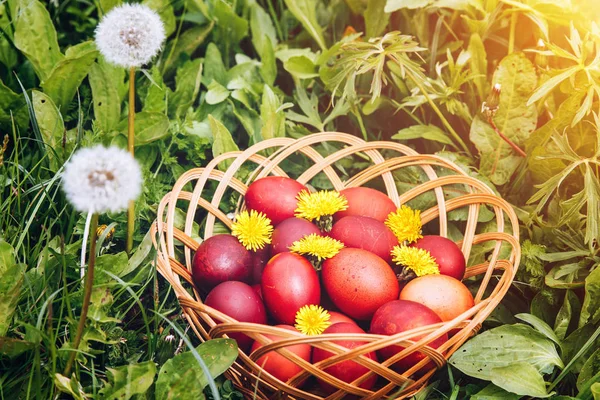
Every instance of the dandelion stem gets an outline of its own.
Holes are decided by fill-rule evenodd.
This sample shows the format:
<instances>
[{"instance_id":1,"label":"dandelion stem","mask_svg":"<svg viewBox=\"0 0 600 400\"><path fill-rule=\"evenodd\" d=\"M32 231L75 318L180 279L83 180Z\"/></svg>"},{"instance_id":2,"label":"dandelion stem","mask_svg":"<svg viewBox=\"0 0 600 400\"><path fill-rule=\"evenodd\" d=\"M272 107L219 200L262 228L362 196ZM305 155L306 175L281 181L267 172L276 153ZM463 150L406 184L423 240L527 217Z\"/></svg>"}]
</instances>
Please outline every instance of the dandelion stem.
<instances>
[{"instance_id":1,"label":"dandelion stem","mask_svg":"<svg viewBox=\"0 0 600 400\"><path fill-rule=\"evenodd\" d=\"M134 139L135 133L134 129L135 121L135 68L131 67L129 73L129 99L128 122L128 150L133 157L134 155ZM129 255L131 253L133 246L133 241L134 223L135 225L134 216L135 204L133 200L129 201L127 217L127 231L126 250Z\"/></svg>"},{"instance_id":2,"label":"dandelion stem","mask_svg":"<svg viewBox=\"0 0 600 400\"><path fill-rule=\"evenodd\" d=\"M68 377L70 375L71 371L83 333L87 317L92 291L94 275L94 269L96 258L96 248L98 219L98 214L94 213L91 220L90 237L91 235L89 252L90 252L88 265L84 289L84 297L80 316L73 347L66 365L63 375Z\"/></svg>"},{"instance_id":3,"label":"dandelion stem","mask_svg":"<svg viewBox=\"0 0 600 400\"><path fill-rule=\"evenodd\" d=\"M501 132L495 124L492 117L491 116L488 118L488 122L490 125L499 136L518 154L522 157L527 157L527 154L516 144Z\"/></svg>"}]
</instances>

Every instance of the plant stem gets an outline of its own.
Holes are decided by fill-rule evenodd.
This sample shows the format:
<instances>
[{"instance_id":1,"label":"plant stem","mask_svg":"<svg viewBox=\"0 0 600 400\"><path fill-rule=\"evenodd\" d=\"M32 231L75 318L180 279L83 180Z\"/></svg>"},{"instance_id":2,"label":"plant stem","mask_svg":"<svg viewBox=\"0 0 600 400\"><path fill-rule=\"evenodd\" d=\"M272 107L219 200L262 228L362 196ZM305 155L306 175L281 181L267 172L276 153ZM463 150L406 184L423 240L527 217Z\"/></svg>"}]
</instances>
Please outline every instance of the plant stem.
<instances>
[{"instance_id":1,"label":"plant stem","mask_svg":"<svg viewBox=\"0 0 600 400\"><path fill-rule=\"evenodd\" d=\"M494 122L492 117L488 117L488 122L497 134L519 154L519 155L523 157L527 157L527 155L518 145L513 142L498 129Z\"/></svg>"},{"instance_id":2,"label":"plant stem","mask_svg":"<svg viewBox=\"0 0 600 400\"><path fill-rule=\"evenodd\" d=\"M510 25L509 39L508 50L508 54L512 54L514 52L515 36L516 26L518 14L514 11L511 16Z\"/></svg>"},{"instance_id":3,"label":"plant stem","mask_svg":"<svg viewBox=\"0 0 600 400\"><path fill-rule=\"evenodd\" d=\"M128 122L128 150L133 157L134 155L134 142L135 132L134 128L135 122L135 68L131 67L129 75L129 99ZM133 248L134 218L135 204L133 200L129 201L127 216L127 231L126 250L129 255Z\"/></svg>"},{"instance_id":4,"label":"plant stem","mask_svg":"<svg viewBox=\"0 0 600 400\"><path fill-rule=\"evenodd\" d=\"M434 111L438 116L443 124L463 150L470 156L472 156L470 151L462 139L458 134L452 127L436 104L430 98L425 89L421 83L413 74L409 73L411 79L419 89L430 105Z\"/></svg>"},{"instance_id":5,"label":"plant stem","mask_svg":"<svg viewBox=\"0 0 600 400\"><path fill-rule=\"evenodd\" d=\"M69 377L83 333L87 317L92 291L93 286L95 259L96 261L96 245L98 221L98 214L94 213L92 217L90 231L90 246L89 251L90 253L84 289L84 296L81 313L75 337L73 348L66 365L63 375Z\"/></svg>"}]
</instances>

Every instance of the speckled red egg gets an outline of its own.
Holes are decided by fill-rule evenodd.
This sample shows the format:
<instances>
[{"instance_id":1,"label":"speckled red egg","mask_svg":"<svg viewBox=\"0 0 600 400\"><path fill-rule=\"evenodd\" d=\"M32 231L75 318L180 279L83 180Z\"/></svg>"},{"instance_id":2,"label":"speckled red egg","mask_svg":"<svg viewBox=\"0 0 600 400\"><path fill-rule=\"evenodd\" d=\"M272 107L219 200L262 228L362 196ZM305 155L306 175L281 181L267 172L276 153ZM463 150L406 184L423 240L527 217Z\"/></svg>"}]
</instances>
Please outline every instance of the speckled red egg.
<instances>
[{"instance_id":1,"label":"speckled red egg","mask_svg":"<svg viewBox=\"0 0 600 400\"><path fill-rule=\"evenodd\" d=\"M396 237L393 233L384 223L370 217L356 216L348 216L341 219L334 224L329 236L342 242L347 247L364 249L382 258L388 263L392 261L391 252L394 246L398 245L398 241Z\"/></svg>"},{"instance_id":2,"label":"speckled red egg","mask_svg":"<svg viewBox=\"0 0 600 400\"><path fill-rule=\"evenodd\" d=\"M390 266L380 257L365 250L352 248L344 248L336 256L324 261L322 269L322 278L323 284L333 303L344 313L352 318L360 320L368 320L381 305L398 298L399 286L396 275Z\"/></svg>"}]
</instances>

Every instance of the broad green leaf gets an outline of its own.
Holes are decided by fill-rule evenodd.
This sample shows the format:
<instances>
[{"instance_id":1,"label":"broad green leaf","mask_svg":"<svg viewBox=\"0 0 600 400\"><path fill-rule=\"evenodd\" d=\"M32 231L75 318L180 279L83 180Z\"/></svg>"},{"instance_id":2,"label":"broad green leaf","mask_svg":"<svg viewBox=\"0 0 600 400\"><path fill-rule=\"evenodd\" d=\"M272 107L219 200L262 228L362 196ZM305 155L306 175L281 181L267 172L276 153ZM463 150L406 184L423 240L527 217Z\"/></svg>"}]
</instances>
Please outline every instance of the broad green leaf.
<instances>
[{"instance_id":1,"label":"broad green leaf","mask_svg":"<svg viewBox=\"0 0 600 400\"><path fill-rule=\"evenodd\" d=\"M16 263L12 246L0 239L0 330L0 336L5 336L10 326L17 304L18 304L25 272L25 265Z\"/></svg>"},{"instance_id":2,"label":"broad green leaf","mask_svg":"<svg viewBox=\"0 0 600 400\"><path fill-rule=\"evenodd\" d=\"M226 69L224 65L221 53L216 45L211 42L207 47L205 56L204 71L203 81L206 87L214 80L223 86L226 86L228 82Z\"/></svg>"},{"instance_id":3,"label":"broad green leaf","mask_svg":"<svg viewBox=\"0 0 600 400\"><path fill-rule=\"evenodd\" d=\"M210 114L208 118L214 140L212 147L213 157L216 157L222 154L233 151L238 151L239 149L237 145L234 141L227 127L221 122L216 119ZM220 170L225 171L231 164L233 160L230 159L220 163L218 167Z\"/></svg>"},{"instance_id":4,"label":"broad green leaf","mask_svg":"<svg viewBox=\"0 0 600 400\"><path fill-rule=\"evenodd\" d=\"M585 398L590 390L592 385L600 381L600 349L597 349L586 361L581 370L578 376L576 385L579 391L578 398Z\"/></svg>"},{"instance_id":5,"label":"broad green leaf","mask_svg":"<svg viewBox=\"0 0 600 400\"><path fill-rule=\"evenodd\" d=\"M587 217L586 221L585 240L586 243L592 243L600 240L600 185L599 178L594 171L594 167L587 163L584 179L585 197L587 201L586 213ZM600 294L600 277L597 281L597 290L596 295ZM598 305L600 305L600 297L597 297ZM573 209L574 212L578 212L580 208ZM596 164L596 172L598 166ZM594 317L594 321L598 320Z\"/></svg>"},{"instance_id":6,"label":"broad green leaf","mask_svg":"<svg viewBox=\"0 0 600 400\"><path fill-rule=\"evenodd\" d=\"M152 384L156 374L156 365L152 360L138 364L130 364L125 366L114 368L106 368L109 381L99 392L100 398L105 399L129 400L133 395L145 394Z\"/></svg>"},{"instance_id":7,"label":"broad green leaf","mask_svg":"<svg viewBox=\"0 0 600 400\"><path fill-rule=\"evenodd\" d=\"M391 13L398 10L403 9L414 9L423 8L428 6L435 0L387 0L387 2L384 11L387 13Z\"/></svg>"},{"instance_id":8,"label":"broad green leaf","mask_svg":"<svg viewBox=\"0 0 600 400\"><path fill-rule=\"evenodd\" d=\"M52 100L49 96L33 89L32 94L32 101L36 119L45 144L53 149L48 151L48 155L52 170L56 170L60 166L63 152L62 147L63 138L66 133L62 116L60 112Z\"/></svg>"},{"instance_id":9,"label":"broad green leaf","mask_svg":"<svg viewBox=\"0 0 600 400\"><path fill-rule=\"evenodd\" d=\"M581 311L581 304L579 299L575 293L571 290L566 290L564 301L556 317L554 328L555 333L560 340L563 340L566 336L570 325L572 325L572 321L576 315Z\"/></svg>"},{"instance_id":10,"label":"broad green leaf","mask_svg":"<svg viewBox=\"0 0 600 400\"><path fill-rule=\"evenodd\" d=\"M81 385L78 381L75 374L72 375L72 378L68 378L61 374L55 373L54 376L54 383L59 391L70 395L73 399L78 400L83 400L88 398Z\"/></svg>"},{"instance_id":11,"label":"broad green leaf","mask_svg":"<svg viewBox=\"0 0 600 400\"><path fill-rule=\"evenodd\" d=\"M206 39L211 32L214 26L214 22L212 20L210 23L200 26L195 26L185 30L178 38L177 40L172 42L175 45L168 46L163 53L166 58L164 69L165 73L167 73L172 70L175 66L179 65L180 59L185 56L190 57Z\"/></svg>"},{"instance_id":12,"label":"broad green leaf","mask_svg":"<svg viewBox=\"0 0 600 400\"><path fill-rule=\"evenodd\" d=\"M554 342L558 345L560 345L560 341L550 326L546 322L539 318L531 314L524 313L520 313L515 315L515 317L523 321L528 323L534 327L537 331L545 336Z\"/></svg>"},{"instance_id":13,"label":"broad green leaf","mask_svg":"<svg viewBox=\"0 0 600 400\"><path fill-rule=\"evenodd\" d=\"M522 396L512 393L510 393L503 389L491 383L474 395L470 397L470 400L519 400Z\"/></svg>"},{"instance_id":14,"label":"broad green leaf","mask_svg":"<svg viewBox=\"0 0 600 400\"><path fill-rule=\"evenodd\" d=\"M443 130L434 125L415 125L402 129L390 138L403 141L404 140L421 139L435 141L455 147L454 143Z\"/></svg>"},{"instance_id":15,"label":"broad green leaf","mask_svg":"<svg viewBox=\"0 0 600 400\"><path fill-rule=\"evenodd\" d=\"M135 114L135 145L138 146L144 145L155 141L161 139L169 134L169 120L167 116L161 113L143 111ZM127 134L127 118L118 124L118 131L125 135Z\"/></svg>"},{"instance_id":16,"label":"broad green leaf","mask_svg":"<svg viewBox=\"0 0 600 400\"><path fill-rule=\"evenodd\" d=\"M222 1L214 2L213 11L213 16L217 24L217 36L215 42L224 47L225 43L229 43L236 46L242 39L248 35L248 22L245 18L238 16L230 5L226 2Z\"/></svg>"},{"instance_id":17,"label":"broad green leaf","mask_svg":"<svg viewBox=\"0 0 600 400\"><path fill-rule=\"evenodd\" d=\"M31 342L23 340L8 337L4 337L0 336L0 356L5 356L9 358L15 357L21 354L34 348L35 344ZM0 320L3 318L0 316Z\"/></svg>"},{"instance_id":18,"label":"broad green leaf","mask_svg":"<svg viewBox=\"0 0 600 400\"><path fill-rule=\"evenodd\" d=\"M208 91L206 94L205 99L206 103L213 105L218 104L224 101L228 98L230 94L229 90L216 81L212 81L207 87Z\"/></svg>"},{"instance_id":19,"label":"broad green leaf","mask_svg":"<svg viewBox=\"0 0 600 400\"><path fill-rule=\"evenodd\" d=\"M119 277L123 277L123 271L126 270L128 263L128 258L126 252L122 252L115 254L104 254L96 258L96 272L94 276L94 284L99 285L113 281L111 277L102 271L107 271Z\"/></svg>"},{"instance_id":20,"label":"broad green leaf","mask_svg":"<svg viewBox=\"0 0 600 400\"><path fill-rule=\"evenodd\" d=\"M506 136L518 145L522 145L529 136L535 129L537 122L537 112L535 106L525 106L526 99L535 87L537 80L535 68L523 53L513 53L501 61L494 75L493 82L501 84L502 88L499 109L494 119L497 128ZM499 185L507 183L523 159L515 153L512 149L492 128L488 123L477 116L471 125L470 138L479 151L481 158L480 169L481 173L487 176L494 184Z\"/></svg>"},{"instance_id":21,"label":"broad green leaf","mask_svg":"<svg viewBox=\"0 0 600 400\"><path fill-rule=\"evenodd\" d=\"M252 41L255 48L261 59L262 60L265 56L265 52L270 51L277 46L278 42L275 28L271 19L267 12L258 4L254 4L251 8L250 13L250 26L252 37ZM270 50L265 47L269 46Z\"/></svg>"},{"instance_id":22,"label":"broad green leaf","mask_svg":"<svg viewBox=\"0 0 600 400\"><path fill-rule=\"evenodd\" d=\"M514 363L527 362L536 368L539 372L548 373L553 370L554 366L563 367L563 363L557 353L554 343L529 326L521 324L514 324L497 327L474 337L464 344L449 360L450 364L472 377L491 381L493 375L492 370L499 367L505 367Z\"/></svg>"},{"instance_id":23,"label":"broad green leaf","mask_svg":"<svg viewBox=\"0 0 600 400\"><path fill-rule=\"evenodd\" d=\"M319 76L316 66L313 61L309 58L305 56L296 56L290 58L283 63L284 69L294 76L299 79L309 79L314 78Z\"/></svg>"},{"instance_id":24,"label":"broad green leaf","mask_svg":"<svg viewBox=\"0 0 600 400\"><path fill-rule=\"evenodd\" d=\"M93 105L95 120L97 125L103 132L108 133L116 129L119 123L121 114L121 105L120 86L122 86L124 81L124 71L120 68L112 66L103 60L99 60L99 62L92 65L89 74L89 80L92 92Z\"/></svg>"},{"instance_id":25,"label":"broad green leaf","mask_svg":"<svg viewBox=\"0 0 600 400\"><path fill-rule=\"evenodd\" d=\"M167 109L167 105L170 101L172 95L172 91L164 83L162 75L158 67L154 65L148 73L148 87L145 95L143 98L143 111L152 112L166 113Z\"/></svg>"},{"instance_id":26,"label":"broad green leaf","mask_svg":"<svg viewBox=\"0 0 600 400\"><path fill-rule=\"evenodd\" d=\"M87 317L92 320L99 323L117 323L121 322L119 319L109 316L110 307L113 303L114 299L109 287L103 285L98 287L94 287L92 291L88 315ZM100 272L103 276L109 276L104 273ZM123 272L121 275L125 275Z\"/></svg>"},{"instance_id":27,"label":"broad green leaf","mask_svg":"<svg viewBox=\"0 0 600 400\"><path fill-rule=\"evenodd\" d=\"M512 393L524 396L531 396L535 398L545 398L551 396L547 392L544 379L537 369L527 362L520 362L511 364L506 366L493 368L491 372L491 381L496 385Z\"/></svg>"},{"instance_id":28,"label":"broad green leaf","mask_svg":"<svg viewBox=\"0 0 600 400\"><path fill-rule=\"evenodd\" d=\"M303 26L316 42L323 51L327 49L322 29L318 22L316 14L317 8L317 0L284 0L287 7L294 16Z\"/></svg>"},{"instance_id":29,"label":"broad green leaf","mask_svg":"<svg viewBox=\"0 0 600 400\"><path fill-rule=\"evenodd\" d=\"M4 275L16 262L14 248L7 242L0 238L0 276Z\"/></svg>"},{"instance_id":30,"label":"broad green leaf","mask_svg":"<svg viewBox=\"0 0 600 400\"><path fill-rule=\"evenodd\" d=\"M98 52L93 42L85 42L69 48L66 52L65 57L57 63L50 73L48 77L41 85L47 95L50 96L60 111L65 113L69 104L73 99L79 86L87 75L97 56Z\"/></svg>"},{"instance_id":31,"label":"broad green leaf","mask_svg":"<svg viewBox=\"0 0 600 400\"><path fill-rule=\"evenodd\" d=\"M261 59L260 74L266 84L271 86L274 85L278 73L277 66L274 49L270 41L266 41L263 50L264 50Z\"/></svg>"},{"instance_id":32,"label":"broad green leaf","mask_svg":"<svg viewBox=\"0 0 600 400\"><path fill-rule=\"evenodd\" d=\"M390 14L384 12L387 0L369 0L364 15L366 30L366 37L368 38L380 36L385 30L389 22Z\"/></svg>"},{"instance_id":33,"label":"broad green leaf","mask_svg":"<svg viewBox=\"0 0 600 400\"><path fill-rule=\"evenodd\" d=\"M600 268L597 268L589 274L585 280L585 294L582 306L579 323L580 328L589 322L596 323L600 318Z\"/></svg>"},{"instance_id":34,"label":"broad green leaf","mask_svg":"<svg viewBox=\"0 0 600 400\"><path fill-rule=\"evenodd\" d=\"M52 70L64 57L60 51L57 39L57 35L49 13L43 4L37 0L20 0L18 3L18 10L15 25L14 45L18 49L29 59L37 75L42 82L48 78Z\"/></svg>"},{"instance_id":35,"label":"broad green leaf","mask_svg":"<svg viewBox=\"0 0 600 400\"><path fill-rule=\"evenodd\" d=\"M281 101L279 98L268 85L264 85L261 108L261 118L262 124L261 135L263 140L265 140L277 137L285 137L285 114L280 109L281 105Z\"/></svg>"},{"instance_id":36,"label":"broad green leaf","mask_svg":"<svg viewBox=\"0 0 600 400\"><path fill-rule=\"evenodd\" d=\"M468 47L468 53L470 54L469 63L472 72L475 76L473 81L477 89L479 96L479 98L483 100L487 94L488 89L487 76L487 55L483 41L478 33L475 33L471 35Z\"/></svg>"},{"instance_id":37,"label":"broad green leaf","mask_svg":"<svg viewBox=\"0 0 600 400\"><path fill-rule=\"evenodd\" d=\"M212 376L206 377L203 372L192 352L187 352L177 355L165 363L160 370L156 384L156 390L155 395L157 400L188 400L203 398L203 390L208 384L208 379L214 379L226 371L233 363L238 355L238 347L233 339L213 339L199 345L196 350Z\"/></svg>"},{"instance_id":38,"label":"broad green leaf","mask_svg":"<svg viewBox=\"0 0 600 400\"><path fill-rule=\"evenodd\" d=\"M21 128L26 128L28 124L29 118L26 104L24 96L15 93L0 80L0 129L4 132L9 132L12 128L12 118L14 118L17 125Z\"/></svg>"},{"instance_id":39,"label":"broad green leaf","mask_svg":"<svg viewBox=\"0 0 600 400\"><path fill-rule=\"evenodd\" d=\"M183 117L189 108L193 105L197 98L200 90L203 66L201 58L187 62L178 68L176 76L176 89L169 101L170 114L179 117Z\"/></svg>"},{"instance_id":40,"label":"broad green leaf","mask_svg":"<svg viewBox=\"0 0 600 400\"><path fill-rule=\"evenodd\" d=\"M162 21L165 29L165 33L167 37L174 33L176 28L176 21L172 4L169 0L145 0L141 3L154 10L159 14Z\"/></svg>"}]
</instances>

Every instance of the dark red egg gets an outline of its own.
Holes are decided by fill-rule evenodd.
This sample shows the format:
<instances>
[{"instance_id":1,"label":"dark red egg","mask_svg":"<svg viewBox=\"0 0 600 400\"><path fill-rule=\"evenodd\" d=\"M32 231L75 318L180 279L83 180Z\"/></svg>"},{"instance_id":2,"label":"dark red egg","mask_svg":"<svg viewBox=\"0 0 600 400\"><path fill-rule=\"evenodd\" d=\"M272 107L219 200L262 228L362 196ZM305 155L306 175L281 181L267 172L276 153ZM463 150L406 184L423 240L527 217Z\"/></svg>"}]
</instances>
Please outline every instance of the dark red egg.
<instances>
[{"instance_id":1,"label":"dark red egg","mask_svg":"<svg viewBox=\"0 0 600 400\"><path fill-rule=\"evenodd\" d=\"M389 197L383 193L374 189L364 187L346 188L340 192L348 201L348 209L335 214L333 219L338 220L344 217L352 215L357 216L363 216L373 218L383 223L390 213L396 211L397 207Z\"/></svg>"},{"instance_id":2,"label":"dark red egg","mask_svg":"<svg viewBox=\"0 0 600 400\"><path fill-rule=\"evenodd\" d=\"M363 366L352 360L346 360L332 365L324 369L329 374L347 383L351 383L369 371L367 367ZM362 329L355 324L346 322L333 324L323 332L324 334L345 333L365 333ZM315 363L326 359L334 355L334 353L315 347L313 351L312 361ZM339 340L331 342L350 350L363 345L368 342L355 340ZM362 382L359 386L364 389L371 389L376 381L378 375L373 375ZM337 390L334 387L323 381L318 381L322 388L329 394ZM378 361L375 352L371 352L364 355L373 360Z\"/></svg>"},{"instance_id":3,"label":"dark red egg","mask_svg":"<svg viewBox=\"0 0 600 400\"><path fill-rule=\"evenodd\" d=\"M365 250L352 248L344 248L335 257L325 260L322 269L322 279L324 287L334 304L344 313L352 318L360 320L368 320L381 305L398 298L399 288L397 277L391 267L381 258L376 255Z\"/></svg>"},{"instance_id":4,"label":"dark red egg","mask_svg":"<svg viewBox=\"0 0 600 400\"><path fill-rule=\"evenodd\" d=\"M270 176L256 180L249 186L245 196L246 205L248 209L264 213L271 221L274 227L286 219L294 217L294 213L297 207L297 196L302 190L309 191L305 186L291 178Z\"/></svg>"},{"instance_id":5,"label":"dark red egg","mask_svg":"<svg viewBox=\"0 0 600 400\"><path fill-rule=\"evenodd\" d=\"M296 314L300 308L306 305L319 305L321 293L318 275L310 262L298 254L286 252L274 256L267 264L263 272L261 287L263 298L268 311L278 322L289 325L294 325Z\"/></svg>"},{"instance_id":6,"label":"dark red egg","mask_svg":"<svg viewBox=\"0 0 600 400\"><path fill-rule=\"evenodd\" d=\"M234 236L226 234L212 236L201 243L194 256L192 266L192 275L195 285L200 288L210 289L223 282L232 280L246 282L250 282L252 270L252 258L251 254Z\"/></svg>"},{"instance_id":7,"label":"dark red egg","mask_svg":"<svg viewBox=\"0 0 600 400\"><path fill-rule=\"evenodd\" d=\"M391 252L394 246L398 245L398 240L391 230L382 222L369 217L357 216L348 216L341 219L334 224L329 236L342 242L347 247L364 249L382 258L388 263L392 261Z\"/></svg>"},{"instance_id":8,"label":"dark red egg","mask_svg":"<svg viewBox=\"0 0 600 400\"><path fill-rule=\"evenodd\" d=\"M461 281L463 279L466 267L466 263L465 258L460 248L452 240L436 235L427 235L413 243L411 246L423 249L428 251L436 261L439 267L440 274L450 276Z\"/></svg>"},{"instance_id":9,"label":"dark red egg","mask_svg":"<svg viewBox=\"0 0 600 400\"><path fill-rule=\"evenodd\" d=\"M242 282L233 281L229 281L220 284L213 289L211 291L206 298L205 304L241 322L248 322L262 324L266 324L267 320L266 312L262 301L252 287ZM247 336L241 333L230 333L229 336L237 341L239 348L245 351L250 347L252 340Z\"/></svg>"},{"instance_id":10,"label":"dark red egg","mask_svg":"<svg viewBox=\"0 0 600 400\"><path fill-rule=\"evenodd\" d=\"M276 351L270 351L256 360L256 364L260 366L266 371L281 381L285 382L303 370L303 368L299 366ZM285 347L285 349L295 354L304 360L310 363L311 357L311 346L308 344L298 344ZM275 342L284 339L278 336L266 334L263 335ZM287 325L276 325L276 327L297 332L294 327ZM264 346L255 341L252 346L251 353Z\"/></svg>"},{"instance_id":11,"label":"dark red egg","mask_svg":"<svg viewBox=\"0 0 600 400\"><path fill-rule=\"evenodd\" d=\"M266 264L271 257L271 245L266 245L263 249L259 249L255 251L251 251L252 263L252 284L260 284L263 270Z\"/></svg>"},{"instance_id":12,"label":"dark red egg","mask_svg":"<svg viewBox=\"0 0 600 400\"><path fill-rule=\"evenodd\" d=\"M439 316L433 311L427 307L413 301L401 300L394 300L383 305L376 311L371 322L370 332L374 334L388 335L392 335L425 326L442 322ZM420 352L414 352L393 364L392 368L400 373L404 372L426 357L426 355ZM378 351L381 360L385 360L405 349L401 346L388 346ZM429 346L433 348L437 348L449 339L445 334L430 343ZM409 338L415 342L426 336L426 333Z\"/></svg>"},{"instance_id":13,"label":"dark red egg","mask_svg":"<svg viewBox=\"0 0 600 400\"><path fill-rule=\"evenodd\" d=\"M272 239L272 256L284 252L288 252L290 247L294 242L299 240L308 235L313 234L322 235L322 234L318 227L312 223L306 220L293 217L295 218L289 218L277 225L273 232Z\"/></svg>"}]
</instances>

